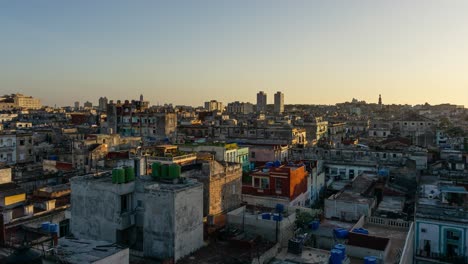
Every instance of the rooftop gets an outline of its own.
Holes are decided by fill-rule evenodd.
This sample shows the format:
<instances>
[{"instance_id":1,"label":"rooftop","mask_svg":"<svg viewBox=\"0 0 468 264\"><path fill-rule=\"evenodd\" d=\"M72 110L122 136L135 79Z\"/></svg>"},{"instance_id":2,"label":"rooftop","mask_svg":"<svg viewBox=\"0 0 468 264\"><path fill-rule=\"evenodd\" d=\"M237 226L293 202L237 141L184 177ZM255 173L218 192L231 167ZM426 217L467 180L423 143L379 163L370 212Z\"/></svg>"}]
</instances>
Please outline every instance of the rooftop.
<instances>
[{"instance_id":1,"label":"rooftop","mask_svg":"<svg viewBox=\"0 0 468 264\"><path fill-rule=\"evenodd\" d=\"M57 250L57 257L62 261L66 263L75 264L80 264L93 263L118 253L124 250L128 252L128 249L103 241L99 241L79 239L65 238L61 238L58 243Z\"/></svg>"},{"instance_id":2,"label":"rooftop","mask_svg":"<svg viewBox=\"0 0 468 264\"><path fill-rule=\"evenodd\" d=\"M269 264L295 264L299 263L308 264L328 264L329 262L330 252L324 250L313 248L306 247L303 250L301 255L292 254L287 252L287 250L282 250L282 252L275 257Z\"/></svg>"}]
</instances>

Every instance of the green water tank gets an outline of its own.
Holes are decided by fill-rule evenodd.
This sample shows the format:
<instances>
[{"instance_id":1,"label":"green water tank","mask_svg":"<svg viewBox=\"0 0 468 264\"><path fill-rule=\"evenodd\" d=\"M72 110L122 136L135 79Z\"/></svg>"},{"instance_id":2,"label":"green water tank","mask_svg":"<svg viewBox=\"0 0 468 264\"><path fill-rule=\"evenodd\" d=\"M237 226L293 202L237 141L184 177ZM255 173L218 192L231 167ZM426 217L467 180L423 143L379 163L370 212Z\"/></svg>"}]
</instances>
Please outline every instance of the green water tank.
<instances>
[{"instance_id":1,"label":"green water tank","mask_svg":"<svg viewBox=\"0 0 468 264\"><path fill-rule=\"evenodd\" d=\"M181 174L181 166L180 166L177 164L172 164L170 165L169 166L169 178L174 179L179 178Z\"/></svg>"},{"instance_id":2,"label":"green water tank","mask_svg":"<svg viewBox=\"0 0 468 264\"><path fill-rule=\"evenodd\" d=\"M161 177L161 164L157 162L156 162L152 164L152 177L157 178Z\"/></svg>"},{"instance_id":3,"label":"green water tank","mask_svg":"<svg viewBox=\"0 0 468 264\"><path fill-rule=\"evenodd\" d=\"M124 169L120 168L116 169L117 171L117 182L118 184L125 183L125 173Z\"/></svg>"},{"instance_id":4,"label":"green water tank","mask_svg":"<svg viewBox=\"0 0 468 264\"><path fill-rule=\"evenodd\" d=\"M134 181L135 177L135 172L133 167L125 167L125 182L129 182Z\"/></svg>"},{"instance_id":5,"label":"green water tank","mask_svg":"<svg viewBox=\"0 0 468 264\"><path fill-rule=\"evenodd\" d=\"M112 171L112 183L115 184L117 183L117 171L118 170L114 169Z\"/></svg>"},{"instance_id":6,"label":"green water tank","mask_svg":"<svg viewBox=\"0 0 468 264\"><path fill-rule=\"evenodd\" d=\"M169 176L169 166L165 164L163 166L162 164L161 171L161 177L164 178L168 178Z\"/></svg>"}]
</instances>

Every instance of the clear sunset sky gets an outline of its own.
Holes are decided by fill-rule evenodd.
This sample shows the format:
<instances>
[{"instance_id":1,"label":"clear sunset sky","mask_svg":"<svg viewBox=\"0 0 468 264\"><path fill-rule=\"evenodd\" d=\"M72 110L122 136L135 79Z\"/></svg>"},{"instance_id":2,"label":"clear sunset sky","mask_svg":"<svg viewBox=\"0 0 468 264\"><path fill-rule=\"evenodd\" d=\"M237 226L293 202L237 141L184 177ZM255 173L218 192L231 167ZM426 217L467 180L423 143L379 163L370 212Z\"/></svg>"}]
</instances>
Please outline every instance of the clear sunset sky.
<instances>
[{"instance_id":1,"label":"clear sunset sky","mask_svg":"<svg viewBox=\"0 0 468 264\"><path fill-rule=\"evenodd\" d=\"M268 101L272 104L274 91L285 92L285 103L322 104L350 101L353 97L375 103L381 93L385 103L451 103L468 105L468 1L392 0L352 0L260 1L250 0L224 1L220 0L148 1L94 0L90 1L6 0L0 2L0 94L19 92L41 98L45 104L70 105L75 101L91 101L95 103L100 96L106 96L110 99L137 99L141 92L152 104L165 103L200 105L206 100L215 99L226 103L237 100L255 103L257 91L263 90L268 93Z\"/></svg>"}]
</instances>

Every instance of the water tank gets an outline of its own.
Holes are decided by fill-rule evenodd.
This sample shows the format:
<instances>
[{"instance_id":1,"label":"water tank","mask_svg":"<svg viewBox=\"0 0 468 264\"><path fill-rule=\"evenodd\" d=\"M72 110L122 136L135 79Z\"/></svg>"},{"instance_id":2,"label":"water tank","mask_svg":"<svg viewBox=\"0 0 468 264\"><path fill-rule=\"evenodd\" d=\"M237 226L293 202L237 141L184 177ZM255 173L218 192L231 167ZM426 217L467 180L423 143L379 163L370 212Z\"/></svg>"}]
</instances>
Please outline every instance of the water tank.
<instances>
[{"instance_id":1,"label":"water tank","mask_svg":"<svg viewBox=\"0 0 468 264\"><path fill-rule=\"evenodd\" d=\"M135 172L133 167L127 167L123 170L125 170L125 182L129 182L134 181L135 177Z\"/></svg>"},{"instance_id":2,"label":"water tank","mask_svg":"<svg viewBox=\"0 0 468 264\"><path fill-rule=\"evenodd\" d=\"M118 179L117 177L118 181L117 181L119 184L124 183L125 183L125 170L121 168L117 169L117 173Z\"/></svg>"},{"instance_id":3,"label":"water tank","mask_svg":"<svg viewBox=\"0 0 468 264\"><path fill-rule=\"evenodd\" d=\"M342 264L343 259L342 258L342 251L336 249L332 249L331 251L330 262L332 264Z\"/></svg>"},{"instance_id":4,"label":"water tank","mask_svg":"<svg viewBox=\"0 0 468 264\"><path fill-rule=\"evenodd\" d=\"M310 222L309 223L309 228L313 230L317 230L318 229L320 225L320 221L319 220L315 220Z\"/></svg>"},{"instance_id":5,"label":"water tank","mask_svg":"<svg viewBox=\"0 0 468 264\"><path fill-rule=\"evenodd\" d=\"M115 184L117 183L117 177L118 179L117 175L117 171L118 170L114 169L112 171L112 183Z\"/></svg>"},{"instance_id":6,"label":"water tank","mask_svg":"<svg viewBox=\"0 0 468 264\"><path fill-rule=\"evenodd\" d=\"M152 164L152 177L157 178L161 177L161 164L157 162L156 162Z\"/></svg>"},{"instance_id":7,"label":"water tank","mask_svg":"<svg viewBox=\"0 0 468 264\"><path fill-rule=\"evenodd\" d=\"M59 231L59 226L60 225L51 223L49 226L49 232L52 233L56 233L56 235Z\"/></svg>"},{"instance_id":8,"label":"water tank","mask_svg":"<svg viewBox=\"0 0 468 264\"><path fill-rule=\"evenodd\" d=\"M179 178L181 174L181 166L180 166L177 164L171 164L170 166L169 164L169 169L168 174L169 178L174 179Z\"/></svg>"},{"instance_id":9,"label":"water tank","mask_svg":"<svg viewBox=\"0 0 468 264\"><path fill-rule=\"evenodd\" d=\"M377 262L377 258L373 256L368 256L364 258L364 264L376 264Z\"/></svg>"},{"instance_id":10,"label":"water tank","mask_svg":"<svg viewBox=\"0 0 468 264\"><path fill-rule=\"evenodd\" d=\"M161 166L161 177L164 178L168 178L169 174L169 166L165 164Z\"/></svg>"},{"instance_id":11,"label":"water tank","mask_svg":"<svg viewBox=\"0 0 468 264\"><path fill-rule=\"evenodd\" d=\"M44 231L49 232L49 230L50 222L43 222L41 225L41 230Z\"/></svg>"},{"instance_id":12,"label":"water tank","mask_svg":"<svg viewBox=\"0 0 468 264\"><path fill-rule=\"evenodd\" d=\"M276 204L276 207L275 208L277 213L283 213L284 211L284 205L282 204Z\"/></svg>"},{"instance_id":13,"label":"water tank","mask_svg":"<svg viewBox=\"0 0 468 264\"><path fill-rule=\"evenodd\" d=\"M368 230L363 228L357 228L353 229L353 232L356 233L367 235L369 234Z\"/></svg>"},{"instance_id":14,"label":"water tank","mask_svg":"<svg viewBox=\"0 0 468 264\"><path fill-rule=\"evenodd\" d=\"M344 239L348 237L348 230L347 230L343 228L336 228L335 230L334 228L334 233L337 238Z\"/></svg>"},{"instance_id":15,"label":"water tank","mask_svg":"<svg viewBox=\"0 0 468 264\"><path fill-rule=\"evenodd\" d=\"M269 213L263 213L262 215L262 219L265 220L271 220L271 214Z\"/></svg>"},{"instance_id":16,"label":"water tank","mask_svg":"<svg viewBox=\"0 0 468 264\"><path fill-rule=\"evenodd\" d=\"M342 258L344 261L346 254L346 249L345 245L341 244L336 244L334 247L334 249L340 250L342 253Z\"/></svg>"},{"instance_id":17,"label":"water tank","mask_svg":"<svg viewBox=\"0 0 468 264\"><path fill-rule=\"evenodd\" d=\"M281 166L281 162L278 160L276 160L273 165L275 166L273 167L280 167Z\"/></svg>"},{"instance_id":18,"label":"water tank","mask_svg":"<svg viewBox=\"0 0 468 264\"><path fill-rule=\"evenodd\" d=\"M49 160L52 160L57 161L58 160L58 156L56 155L51 155L50 157L49 155Z\"/></svg>"},{"instance_id":19,"label":"water tank","mask_svg":"<svg viewBox=\"0 0 468 264\"><path fill-rule=\"evenodd\" d=\"M294 254L302 254L303 248L303 244L304 244L302 239L296 238L291 238L288 242L288 252Z\"/></svg>"},{"instance_id":20,"label":"water tank","mask_svg":"<svg viewBox=\"0 0 468 264\"><path fill-rule=\"evenodd\" d=\"M270 168L274 166L274 163L272 162L268 162L264 165L268 168Z\"/></svg>"},{"instance_id":21,"label":"water tank","mask_svg":"<svg viewBox=\"0 0 468 264\"><path fill-rule=\"evenodd\" d=\"M273 216L273 220L275 221L279 221L278 222L283 220L283 216L280 214L275 213Z\"/></svg>"}]
</instances>

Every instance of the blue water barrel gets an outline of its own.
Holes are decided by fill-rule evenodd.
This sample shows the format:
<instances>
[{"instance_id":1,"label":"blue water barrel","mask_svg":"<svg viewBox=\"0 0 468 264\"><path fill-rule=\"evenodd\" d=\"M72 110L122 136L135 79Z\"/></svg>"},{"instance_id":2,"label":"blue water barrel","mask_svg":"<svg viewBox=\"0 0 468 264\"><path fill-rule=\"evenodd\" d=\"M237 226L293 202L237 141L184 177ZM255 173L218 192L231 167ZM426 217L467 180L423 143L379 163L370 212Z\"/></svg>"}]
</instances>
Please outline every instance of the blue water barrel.
<instances>
[{"instance_id":1,"label":"blue water barrel","mask_svg":"<svg viewBox=\"0 0 468 264\"><path fill-rule=\"evenodd\" d=\"M332 249L331 251L331 255L330 260L331 264L342 264L343 259L342 258L342 251L336 249Z\"/></svg>"},{"instance_id":2,"label":"blue water barrel","mask_svg":"<svg viewBox=\"0 0 468 264\"><path fill-rule=\"evenodd\" d=\"M356 233L367 235L369 234L368 230L363 228L357 228L353 229L353 232Z\"/></svg>"},{"instance_id":3,"label":"blue water barrel","mask_svg":"<svg viewBox=\"0 0 468 264\"><path fill-rule=\"evenodd\" d=\"M59 229L59 228L58 224L54 224L52 222L49 226L49 232L52 233L58 233Z\"/></svg>"},{"instance_id":4,"label":"blue water barrel","mask_svg":"<svg viewBox=\"0 0 468 264\"><path fill-rule=\"evenodd\" d=\"M49 232L49 230L50 222L43 222L41 225L41 229L44 231Z\"/></svg>"},{"instance_id":5,"label":"blue water barrel","mask_svg":"<svg viewBox=\"0 0 468 264\"><path fill-rule=\"evenodd\" d=\"M276 207L276 212L281 213L285 212L284 211L284 205L282 204L276 204L276 205L275 209Z\"/></svg>"},{"instance_id":6,"label":"blue water barrel","mask_svg":"<svg viewBox=\"0 0 468 264\"><path fill-rule=\"evenodd\" d=\"M316 220L309 222L309 228L313 230L317 230L318 229L320 224L319 220Z\"/></svg>"},{"instance_id":7,"label":"blue water barrel","mask_svg":"<svg viewBox=\"0 0 468 264\"><path fill-rule=\"evenodd\" d=\"M283 220L283 216L280 214L274 214L273 216L273 220L276 221L282 221Z\"/></svg>"},{"instance_id":8,"label":"blue water barrel","mask_svg":"<svg viewBox=\"0 0 468 264\"><path fill-rule=\"evenodd\" d=\"M278 160L277 159L274 163L274 167L280 167L281 166L281 162Z\"/></svg>"},{"instance_id":9,"label":"blue water barrel","mask_svg":"<svg viewBox=\"0 0 468 264\"><path fill-rule=\"evenodd\" d=\"M263 213L262 215L262 219L267 220L271 220L271 214L269 213Z\"/></svg>"},{"instance_id":10,"label":"blue water barrel","mask_svg":"<svg viewBox=\"0 0 468 264\"><path fill-rule=\"evenodd\" d=\"M337 244L334 246L334 250L335 249L342 251L342 258L344 261L346 254L346 249L345 245L341 244Z\"/></svg>"},{"instance_id":11,"label":"blue water barrel","mask_svg":"<svg viewBox=\"0 0 468 264\"><path fill-rule=\"evenodd\" d=\"M343 239L348 237L348 230L347 230L343 228L336 228L335 230L334 228L334 233L337 238Z\"/></svg>"},{"instance_id":12,"label":"blue water barrel","mask_svg":"<svg viewBox=\"0 0 468 264\"><path fill-rule=\"evenodd\" d=\"M57 161L58 160L58 156L56 155L50 155L49 158L51 160Z\"/></svg>"},{"instance_id":13,"label":"blue water barrel","mask_svg":"<svg viewBox=\"0 0 468 264\"><path fill-rule=\"evenodd\" d=\"M373 256L368 256L364 258L364 264L376 264L377 262L377 258Z\"/></svg>"},{"instance_id":14,"label":"blue water barrel","mask_svg":"<svg viewBox=\"0 0 468 264\"><path fill-rule=\"evenodd\" d=\"M272 162L268 162L264 165L268 168L275 166L274 165L274 163Z\"/></svg>"}]
</instances>

